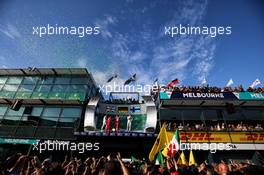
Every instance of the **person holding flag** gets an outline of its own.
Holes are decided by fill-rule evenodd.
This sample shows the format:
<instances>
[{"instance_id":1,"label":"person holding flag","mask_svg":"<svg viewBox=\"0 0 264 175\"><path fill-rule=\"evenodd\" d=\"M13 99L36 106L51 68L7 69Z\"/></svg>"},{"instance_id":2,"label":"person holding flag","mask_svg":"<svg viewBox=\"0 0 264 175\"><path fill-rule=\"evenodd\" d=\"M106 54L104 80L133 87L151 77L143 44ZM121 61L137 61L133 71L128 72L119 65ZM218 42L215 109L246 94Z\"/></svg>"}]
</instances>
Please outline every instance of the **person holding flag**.
<instances>
[{"instance_id":1,"label":"person holding flag","mask_svg":"<svg viewBox=\"0 0 264 175\"><path fill-rule=\"evenodd\" d=\"M258 85L261 84L260 80L258 78L249 86L252 88L253 88Z\"/></svg>"},{"instance_id":2,"label":"person holding flag","mask_svg":"<svg viewBox=\"0 0 264 175\"><path fill-rule=\"evenodd\" d=\"M207 82L205 78L206 77L204 77L201 83L202 88L203 87L206 86Z\"/></svg>"},{"instance_id":3,"label":"person holding flag","mask_svg":"<svg viewBox=\"0 0 264 175\"><path fill-rule=\"evenodd\" d=\"M178 159L177 164L182 165L188 165L187 161L186 160L184 152L182 150L182 153L181 153L179 158Z\"/></svg>"},{"instance_id":4,"label":"person holding flag","mask_svg":"<svg viewBox=\"0 0 264 175\"><path fill-rule=\"evenodd\" d=\"M154 161L155 160L155 156L163 149L167 146L169 142L168 140L166 128L165 124L163 124L163 126L161 128L157 138L149 154L149 159L150 161Z\"/></svg>"},{"instance_id":5,"label":"person holding flag","mask_svg":"<svg viewBox=\"0 0 264 175\"><path fill-rule=\"evenodd\" d=\"M166 157L174 157L174 156L176 153L177 152L180 150L180 138L179 131L177 128L170 142L167 146L163 151L162 154Z\"/></svg>"},{"instance_id":6,"label":"person holding flag","mask_svg":"<svg viewBox=\"0 0 264 175\"><path fill-rule=\"evenodd\" d=\"M227 82L226 87L232 87L230 86L234 84L234 83L232 79L232 78Z\"/></svg>"},{"instance_id":7,"label":"person holding flag","mask_svg":"<svg viewBox=\"0 0 264 175\"><path fill-rule=\"evenodd\" d=\"M168 83L166 87L169 89L169 88L173 88L175 85L179 84L179 80L177 78L173 80L169 83Z\"/></svg>"},{"instance_id":8,"label":"person holding flag","mask_svg":"<svg viewBox=\"0 0 264 175\"><path fill-rule=\"evenodd\" d=\"M190 150L189 161L189 166L193 165L197 164L196 163L192 150Z\"/></svg>"}]
</instances>

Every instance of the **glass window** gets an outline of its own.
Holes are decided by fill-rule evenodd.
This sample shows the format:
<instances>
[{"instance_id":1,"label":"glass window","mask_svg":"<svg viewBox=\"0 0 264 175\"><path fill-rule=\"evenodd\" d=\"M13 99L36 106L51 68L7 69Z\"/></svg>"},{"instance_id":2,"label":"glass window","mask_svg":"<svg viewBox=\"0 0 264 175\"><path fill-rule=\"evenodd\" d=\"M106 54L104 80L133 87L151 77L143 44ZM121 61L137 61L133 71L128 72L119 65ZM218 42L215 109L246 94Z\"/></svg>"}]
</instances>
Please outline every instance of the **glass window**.
<instances>
[{"instance_id":1,"label":"glass window","mask_svg":"<svg viewBox=\"0 0 264 175\"><path fill-rule=\"evenodd\" d=\"M22 116L24 112L25 108L26 107L19 107L21 108L17 111L10 109L8 111L6 115L11 116Z\"/></svg>"},{"instance_id":2,"label":"glass window","mask_svg":"<svg viewBox=\"0 0 264 175\"><path fill-rule=\"evenodd\" d=\"M81 109L82 108L63 108L62 114L61 117L72 117L72 118L76 117L80 117Z\"/></svg>"},{"instance_id":3,"label":"glass window","mask_svg":"<svg viewBox=\"0 0 264 175\"><path fill-rule=\"evenodd\" d=\"M37 125L42 126L56 126L57 124L58 118L43 117L39 122L39 124Z\"/></svg>"},{"instance_id":4,"label":"glass window","mask_svg":"<svg viewBox=\"0 0 264 175\"><path fill-rule=\"evenodd\" d=\"M32 92L34 88L34 85L21 85L18 90L18 91L27 92Z\"/></svg>"},{"instance_id":5,"label":"glass window","mask_svg":"<svg viewBox=\"0 0 264 175\"><path fill-rule=\"evenodd\" d=\"M4 84L6 81L8 77L0 77L0 84Z\"/></svg>"},{"instance_id":6,"label":"glass window","mask_svg":"<svg viewBox=\"0 0 264 175\"><path fill-rule=\"evenodd\" d=\"M46 117L59 117L61 109L62 108L49 107L51 108L45 108L42 115Z\"/></svg>"},{"instance_id":7,"label":"glass window","mask_svg":"<svg viewBox=\"0 0 264 175\"><path fill-rule=\"evenodd\" d=\"M204 116L203 114L205 120L219 120L218 113L217 112L219 111L215 110L204 110L203 112Z\"/></svg>"},{"instance_id":8,"label":"glass window","mask_svg":"<svg viewBox=\"0 0 264 175\"><path fill-rule=\"evenodd\" d=\"M224 110L224 111L223 115L224 119L228 121L229 120L235 120L236 121L241 120L245 120L245 117L241 111L242 110L238 110L234 113L228 113L228 111Z\"/></svg>"},{"instance_id":9,"label":"glass window","mask_svg":"<svg viewBox=\"0 0 264 175\"><path fill-rule=\"evenodd\" d=\"M43 109L43 107L33 107L31 114L33 116L40 116Z\"/></svg>"},{"instance_id":10,"label":"glass window","mask_svg":"<svg viewBox=\"0 0 264 175\"><path fill-rule=\"evenodd\" d=\"M183 116L184 120L201 120L201 110L193 110L189 109L191 110L183 110Z\"/></svg>"},{"instance_id":11,"label":"glass window","mask_svg":"<svg viewBox=\"0 0 264 175\"><path fill-rule=\"evenodd\" d=\"M8 84L4 85L4 87L2 89L2 91L17 91L19 85L14 85L16 84L12 85L9 85Z\"/></svg>"},{"instance_id":12,"label":"glass window","mask_svg":"<svg viewBox=\"0 0 264 175\"><path fill-rule=\"evenodd\" d=\"M87 77L73 77L71 83L72 84L88 84L89 80Z\"/></svg>"},{"instance_id":13,"label":"glass window","mask_svg":"<svg viewBox=\"0 0 264 175\"><path fill-rule=\"evenodd\" d=\"M245 116L247 120L263 120L263 110L261 109L247 109L249 110L244 110L242 111L244 116Z\"/></svg>"},{"instance_id":14,"label":"glass window","mask_svg":"<svg viewBox=\"0 0 264 175\"><path fill-rule=\"evenodd\" d=\"M7 84L20 84L22 82L23 78L24 77L9 77L7 81Z\"/></svg>"},{"instance_id":15,"label":"glass window","mask_svg":"<svg viewBox=\"0 0 264 175\"><path fill-rule=\"evenodd\" d=\"M0 106L0 115L4 115L7 109L7 106Z\"/></svg>"},{"instance_id":16,"label":"glass window","mask_svg":"<svg viewBox=\"0 0 264 175\"><path fill-rule=\"evenodd\" d=\"M86 85L71 85L69 86L67 91L70 92L86 92L88 88L88 86Z\"/></svg>"},{"instance_id":17,"label":"glass window","mask_svg":"<svg viewBox=\"0 0 264 175\"><path fill-rule=\"evenodd\" d=\"M160 110L161 116L160 114L160 119L163 120L182 120L182 110L171 110L167 109L165 110Z\"/></svg>"},{"instance_id":18,"label":"glass window","mask_svg":"<svg viewBox=\"0 0 264 175\"><path fill-rule=\"evenodd\" d=\"M35 89L36 92L49 92L52 86L53 85L37 85Z\"/></svg>"},{"instance_id":19,"label":"glass window","mask_svg":"<svg viewBox=\"0 0 264 175\"><path fill-rule=\"evenodd\" d=\"M66 88L67 90L68 85L54 85L51 92L65 92Z\"/></svg>"},{"instance_id":20,"label":"glass window","mask_svg":"<svg viewBox=\"0 0 264 175\"><path fill-rule=\"evenodd\" d=\"M18 125L18 122L17 121L21 120L21 117L23 116L4 116L4 120L6 125ZM6 121L7 120L9 121Z\"/></svg>"},{"instance_id":21,"label":"glass window","mask_svg":"<svg viewBox=\"0 0 264 175\"><path fill-rule=\"evenodd\" d=\"M55 81L55 84L70 84L70 78L68 77L57 77Z\"/></svg>"},{"instance_id":22,"label":"glass window","mask_svg":"<svg viewBox=\"0 0 264 175\"><path fill-rule=\"evenodd\" d=\"M61 127L72 127L76 126L76 122L79 120L75 118L60 118L59 121L58 126Z\"/></svg>"},{"instance_id":23,"label":"glass window","mask_svg":"<svg viewBox=\"0 0 264 175\"><path fill-rule=\"evenodd\" d=\"M39 78L40 77L33 76L35 77L30 77L32 76L28 77L24 77L23 84L36 84Z\"/></svg>"},{"instance_id":24,"label":"glass window","mask_svg":"<svg viewBox=\"0 0 264 175\"><path fill-rule=\"evenodd\" d=\"M0 84L0 91L3 89L1 88L5 85Z\"/></svg>"},{"instance_id":25,"label":"glass window","mask_svg":"<svg viewBox=\"0 0 264 175\"><path fill-rule=\"evenodd\" d=\"M41 77L39 83L40 84L53 84L53 82L54 78L52 77Z\"/></svg>"}]
</instances>

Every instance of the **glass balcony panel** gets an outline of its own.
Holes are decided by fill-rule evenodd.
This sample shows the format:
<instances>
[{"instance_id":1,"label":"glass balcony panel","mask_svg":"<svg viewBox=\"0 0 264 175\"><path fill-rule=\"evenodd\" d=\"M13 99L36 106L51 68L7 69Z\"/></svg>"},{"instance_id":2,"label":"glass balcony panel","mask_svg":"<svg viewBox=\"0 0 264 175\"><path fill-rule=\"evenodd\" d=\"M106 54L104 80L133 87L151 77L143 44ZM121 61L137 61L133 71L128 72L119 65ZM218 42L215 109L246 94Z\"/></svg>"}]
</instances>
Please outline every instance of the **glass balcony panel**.
<instances>
[{"instance_id":1,"label":"glass balcony panel","mask_svg":"<svg viewBox=\"0 0 264 175\"><path fill-rule=\"evenodd\" d=\"M50 94L49 92L48 99L65 99L66 93L59 92L55 93L57 92L51 92Z\"/></svg>"},{"instance_id":2,"label":"glass balcony panel","mask_svg":"<svg viewBox=\"0 0 264 175\"><path fill-rule=\"evenodd\" d=\"M25 92L32 92L34 88L34 85L20 85L20 88L19 86L18 91L19 91L22 92L20 91Z\"/></svg>"},{"instance_id":3,"label":"glass balcony panel","mask_svg":"<svg viewBox=\"0 0 264 175\"><path fill-rule=\"evenodd\" d=\"M9 77L6 83L9 84L20 84L22 82L23 78L24 77Z\"/></svg>"},{"instance_id":4,"label":"glass balcony panel","mask_svg":"<svg viewBox=\"0 0 264 175\"><path fill-rule=\"evenodd\" d=\"M55 77L41 77L38 84L53 84L54 78Z\"/></svg>"},{"instance_id":5,"label":"glass balcony panel","mask_svg":"<svg viewBox=\"0 0 264 175\"><path fill-rule=\"evenodd\" d=\"M65 98L69 100L77 100L84 101L85 99L85 93L83 92L84 93L80 92L75 92L77 93L67 93Z\"/></svg>"},{"instance_id":6,"label":"glass balcony panel","mask_svg":"<svg viewBox=\"0 0 264 175\"><path fill-rule=\"evenodd\" d=\"M88 88L88 86L86 85L70 85L67 90L69 92L86 92Z\"/></svg>"},{"instance_id":7,"label":"glass balcony panel","mask_svg":"<svg viewBox=\"0 0 264 175\"><path fill-rule=\"evenodd\" d=\"M69 77L57 77L55 81L55 84L70 84L70 82L71 78Z\"/></svg>"},{"instance_id":8,"label":"glass balcony panel","mask_svg":"<svg viewBox=\"0 0 264 175\"><path fill-rule=\"evenodd\" d=\"M1 92L0 93L0 98L2 98L13 99L16 92L7 91L3 91Z\"/></svg>"},{"instance_id":9,"label":"glass balcony panel","mask_svg":"<svg viewBox=\"0 0 264 175\"><path fill-rule=\"evenodd\" d=\"M6 106L0 106L0 115L4 115L8 107Z\"/></svg>"},{"instance_id":10,"label":"glass balcony panel","mask_svg":"<svg viewBox=\"0 0 264 175\"><path fill-rule=\"evenodd\" d=\"M33 93L31 97L33 99L47 99L48 97L48 93L42 92L33 92Z\"/></svg>"},{"instance_id":11,"label":"glass balcony panel","mask_svg":"<svg viewBox=\"0 0 264 175\"><path fill-rule=\"evenodd\" d=\"M13 92L17 91L17 90L19 86L20 85L12 84L13 85L9 84L5 84L3 88L2 87L2 91L13 91Z\"/></svg>"},{"instance_id":12,"label":"glass balcony panel","mask_svg":"<svg viewBox=\"0 0 264 175\"><path fill-rule=\"evenodd\" d=\"M36 84L40 78L41 77L33 76L32 77L30 76L28 77L24 77L23 83L21 84Z\"/></svg>"},{"instance_id":13,"label":"glass balcony panel","mask_svg":"<svg viewBox=\"0 0 264 175\"><path fill-rule=\"evenodd\" d=\"M72 84L88 84L89 80L87 77L73 77L71 83Z\"/></svg>"},{"instance_id":14,"label":"glass balcony panel","mask_svg":"<svg viewBox=\"0 0 264 175\"><path fill-rule=\"evenodd\" d=\"M32 92L17 92L15 96L15 98L20 99L30 99L31 97Z\"/></svg>"},{"instance_id":15,"label":"glass balcony panel","mask_svg":"<svg viewBox=\"0 0 264 175\"><path fill-rule=\"evenodd\" d=\"M51 91L52 92L65 92L68 87L68 85L54 85Z\"/></svg>"},{"instance_id":16,"label":"glass balcony panel","mask_svg":"<svg viewBox=\"0 0 264 175\"><path fill-rule=\"evenodd\" d=\"M17 111L13 110L9 108L6 114L8 116L22 116L24 112L25 108L23 105L22 107L19 107L21 108Z\"/></svg>"},{"instance_id":17,"label":"glass balcony panel","mask_svg":"<svg viewBox=\"0 0 264 175\"><path fill-rule=\"evenodd\" d=\"M35 92L49 92L52 86L53 85L37 85L35 89Z\"/></svg>"},{"instance_id":18,"label":"glass balcony panel","mask_svg":"<svg viewBox=\"0 0 264 175\"><path fill-rule=\"evenodd\" d=\"M44 109L42 116L47 117L59 117L61 109L61 108L52 107L48 107Z\"/></svg>"},{"instance_id":19,"label":"glass balcony panel","mask_svg":"<svg viewBox=\"0 0 264 175\"><path fill-rule=\"evenodd\" d=\"M62 115L61 113L61 118L68 117L77 118L75 117L80 117L81 109L82 108L63 108Z\"/></svg>"},{"instance_id":20,"label":"glass balcony panel","mask_svg":"<svg viewBox=\"0 0 264 175\"><path fill-rule=\"evenodd\" d=\"M43 110L43 107L33 107L31 114L33 116L40 116Z\"/></svg>"},{"instance_id":21,"label":"glass balcony panel","mask_svg":"<svg viewBox=\"0 0 264 175\"><path fill-rule=\"evenodd\" d=\"M8 77L0 77L0 84L5 84L6 81Z\"/></svg>"}]
</instances>

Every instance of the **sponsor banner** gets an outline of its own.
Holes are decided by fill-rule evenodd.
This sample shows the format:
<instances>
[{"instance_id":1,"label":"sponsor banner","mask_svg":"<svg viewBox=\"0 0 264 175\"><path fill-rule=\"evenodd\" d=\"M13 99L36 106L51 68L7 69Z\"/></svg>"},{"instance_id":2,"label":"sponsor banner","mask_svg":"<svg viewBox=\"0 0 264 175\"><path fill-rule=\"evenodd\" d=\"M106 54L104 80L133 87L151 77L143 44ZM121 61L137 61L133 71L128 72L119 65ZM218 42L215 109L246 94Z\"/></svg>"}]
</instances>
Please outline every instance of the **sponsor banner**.
<instances>
[{"instance_id":1,"label":"sponsor banner","mask_svg":"<svg viewBox=\"0 0 264 175\"><path fill-rule=\"evenodd\" d=\"M192 143L196 142L205 143L251 143L264 143L264 132L217 132L188 132L180 131L180 138L181 142L185 142L185 143L189 142ZM168 136L170 140L171 139L174 133L172 132L168 132Z\"/></svg>"},{"instance_id":2,"label":"sponsor banner","mask_svg":"<svg viewBox=\"0 0 264 175\"><path fill-rule=\"evenodd\" d=\"M244 133L236 132L231 132L230 134L232 141L232 142L239 143L253 143L251 142L258 143L264 143L264 133L254 132L242 132Z\"/></svg>"},{"instance_id":3,"label":"sponsor banner","mask_svg":"<svg viewBox=\"0 0 264 175\"><path fill-rule=\"evenodd\" d=\"M213 93L204 93L192 92L186 93L176 92L172 92L171 94L163 92L160 92L160 99L191 99L214 100L222 100L227 99L231 100L233 99L237 99L236 95L235 95L231 92Z\"/></svg>"},{"instance_id":4,"label":"sponsor banner","mask_svg":"<svg viewBox=\"0 0 264 175\"><path fill-rule=\"evenodd\" d=\"M264 144L232 144L234 143L230 144L230 147L232 147L232 150L264 150Z\"/></svg>"},{"instance_id":5,"label":"sponsor banner","mask_svg":"<svg viewBox=\"0 0 264 175\"><path fill-rule=\"evenodd\" d=\"M181 143L180 146L180 150L201 150L210 151L211 153L215 153L218 151L228 151L233 150L231 151L238 150L264 150L264 144L243 144L225 143Z\"/></svg>"},{"instance_id":6,"label":"sponsor banner","mask_svg":"<svg viewBox=\"0 0 264 175\"><path fill-rule=\"evenodd\" d=\"M260 93L248 92L242 92L238 93L234 92L234 96L235 94L237 98L241 100L264 100L264 93Z\"/></svg>"},{"instance_id":7,"label":"sponsor banner","mask_svg":"<svg viewBox=\"0 0 264 175\"><path fill-rule=\"evenodd\" d=\"M36 144L40 141L39 140L31 139L12 139L4 138L0 138L0 144L26 144L31 145Z\"/></svg>"}]
</instances>

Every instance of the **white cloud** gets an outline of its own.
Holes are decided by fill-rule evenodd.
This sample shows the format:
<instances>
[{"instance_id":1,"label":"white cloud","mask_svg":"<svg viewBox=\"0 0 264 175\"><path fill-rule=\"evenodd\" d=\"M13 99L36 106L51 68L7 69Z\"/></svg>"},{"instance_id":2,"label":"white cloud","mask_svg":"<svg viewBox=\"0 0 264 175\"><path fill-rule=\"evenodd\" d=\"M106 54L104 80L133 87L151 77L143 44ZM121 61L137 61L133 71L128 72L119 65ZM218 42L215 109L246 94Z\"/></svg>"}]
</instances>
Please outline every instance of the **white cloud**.
<instances>
[{"instance_id":1,"label":"white cloud","mask_svg":"<svg viewBox=\"0 0 264 175\"><path fill-rule=\"evenodd\" d=\"M214 65L214 56L216 45L212 37L205 37L201 35L193 36L190 35L186 36L178 36L174 38L170 38L169 40L162 42L156 45L156 48L154 48L154 54L153 58L151 62L151 67L155 68L152 74L157 74L160 80L167 81L171 79L178 78L182 81L187 80L187 78L192 78L197 79L199 83L208 76ZM189 26L193 26L200 25L206 12L207 0L203 3L195 1L184 1L182 5L182 9L175 12L172 19L165 24L165 26L177 26L180 24L189 24ZM162 34L163 35L159 35L160 38L169 37L164 35L164 30Z\"/></svg>"},{"instance_id":2,"label":"white cloud","mask_svg":"<svg viewBox=\"0 0 264 175\"><path fill-rule=\"evenodd\" d=\"M146 60L147 55L144 53L140 51L136 51L135 53L131 55L130 60L130 61L135 62L140 62L144 60L145 58Z\"/></svg>"},{"instance_id":3,"label":"white cloud","mask_svg":"<svg viewBox=\"0 0 264 175\"><path fill-rule=\"evenodd\" d=\"M87 66L87 60L83 57L78 59L77 60L77 65L82 68L86 68Z\"/></svg>"},{"instance_id":4,"label":"white cloud","mask_svg":"<svg viewBox=\"0 0 264 175\"><path fill-rule=\"evenodd\" d=\"M20 32L18 30L15 26L11 24L6 24L8 25L4 28L0 28L0 32L1 32L7 36L8 37L12 39L20 38L21 36Z\"/></svg>"},{"instance_id":5,"label":"white cloud","mask_svg":"<svg viewBox=\"0 0 264 175\"><path fill-rule=\"evenodd\" d=\"M164 25L162 28L162 35L157 35L153 34L153 30L147 25L143 25L143 29L138 33L132 33L128 35L116 32L112 33L109 30L109 24L116 24L117 20L114 18L106 18L100 22L106 26L106 29L111 33L106 33L105 38L111 38L112 42L109 47L111 51L112 57L110 64L117 64L120 69L122 81L123 81L130 76L135 73L137 74L137 83L142 84L152 83L154 79L158 78L160 83L166 83L171 80L177 78L182 82L192 78L196 80L198 84L205 78L207 78L214 65L214 56L216 45L213 38L201 36L202 35L186 36L179 36L172 38L164 35ZM194 1L189 2L183 1L185 2L180 2L182 7L181 9L174 12L171 19L165 23L165 26L178 26L180 23L192 25L200 25L206 13L207 1L200 2ZM111 71L95 73L98 80L103 78L103 82L106 82L106 78L101 74L113 74L112 69ZM143 44L145 43L152 43L150 44Z\"/></svg>"},{"instance_id":6,"label":"white cloud","mask_svg":"<svg viewBox=\"0 0 264 175\"><path fill-rule=\"evenodd\" d=\"M104 18L104 19L97 20L95 23L95 27L96 26L100 28L101 36L102 34L103 38L107 39L105 38L112 38L113 36L111 31L110 30L110 26L115 24L117 22L116 18L113 17L109 15L106 15Z\"/></svg>"},{"instance_id":7,"label":"white cloud","mask_svg":"<svg viewBox=\"0 0 264 175\"><path fill-rule=\"evenodd\" d=\"M209 37L201 37L196 43L194 50L195 57L197 57L197 59L196 66L195 66L193 74L196 75L200 83L205 79L207 79L208 76L214 65L214 57L215 53L216 45L213 41L213 39Z\"/></svg>"},{"instance_id":8,"label":"white cloud","mask_svg":"<svg viewBox=\"0 0 264 175\"><path fill-rule=\"evenodd\" d=\"M128 44L129 40L126 37L119 33L116 33L112 43L112 50L113 56L117 59L121 60L122 61L128 61L129 59L129 55L130 57L131 52L128 46Z\"/></svg>"}]
</instances>

